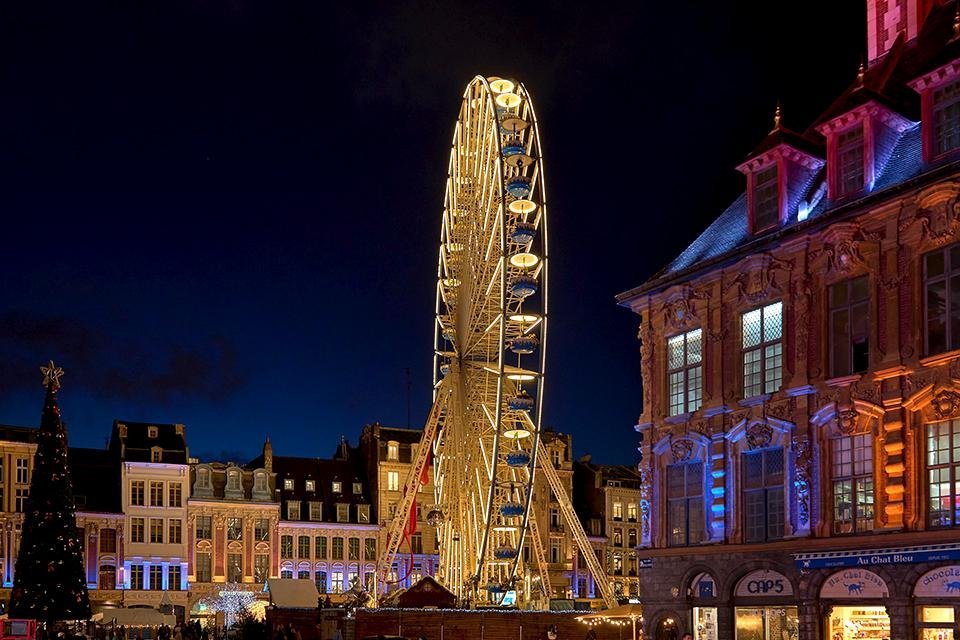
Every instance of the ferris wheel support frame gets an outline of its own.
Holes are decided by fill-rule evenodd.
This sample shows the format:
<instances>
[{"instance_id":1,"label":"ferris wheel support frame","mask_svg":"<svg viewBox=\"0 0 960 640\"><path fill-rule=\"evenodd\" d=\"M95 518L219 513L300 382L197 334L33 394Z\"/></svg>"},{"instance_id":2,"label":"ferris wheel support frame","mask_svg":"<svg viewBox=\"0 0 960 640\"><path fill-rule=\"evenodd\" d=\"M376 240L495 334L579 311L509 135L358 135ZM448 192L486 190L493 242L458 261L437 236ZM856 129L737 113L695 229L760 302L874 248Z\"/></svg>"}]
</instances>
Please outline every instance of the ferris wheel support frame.
<instances>
[{"instance_id":1,"label":"ferris wheel support frame","mask_svg":"<svg viewBox=\"0 0 960 640\"><path fill-rule=\"evenodd\" d=\"M417 447L415 456L403 486L401 499L386 531L386 542L383 552L379 555L373 599L373 605L377 606L382 592L386 591L387 577L396 558L408 524L413 503L417 496L423 472L430 460L433 444L437 434L441 416L450 398L451 392L446 381L441 381L436 390L434 402L423 430L421 438L421 446Z\"/></svg>"}]
</instances>

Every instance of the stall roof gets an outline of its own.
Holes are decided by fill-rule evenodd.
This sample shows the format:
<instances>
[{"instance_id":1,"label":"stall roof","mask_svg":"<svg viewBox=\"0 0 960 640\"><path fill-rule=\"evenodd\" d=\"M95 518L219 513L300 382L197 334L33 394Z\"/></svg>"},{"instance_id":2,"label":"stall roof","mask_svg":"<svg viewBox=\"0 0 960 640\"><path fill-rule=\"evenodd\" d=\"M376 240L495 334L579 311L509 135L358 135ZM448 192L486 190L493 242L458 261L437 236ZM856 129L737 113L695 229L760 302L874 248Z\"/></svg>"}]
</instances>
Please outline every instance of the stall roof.
<instances>
[{"instance_id":1,"label":"stall roof","mask_svg":"<svg viewBox=\"0 0 960 640\"><path fill-rule=\"evenodd\" d=\"M176 616L169 614L164 614L154 608L139 607L135 608L126 608L106 609L102 612L104 624L115 621L117 626L136 627L157 627L165 624L171 626L176 626Z\"/></svg>"},{"instance_id":2,"label":"stall roof","mask_svg":"<svg viewBox=\"0 0 960 640\"><path fill-rule=\"evenodd\" d=\"M270 596L270 602L274 607L289 609L314 609L318 607L319 593L314 583L309 580L282 578L268 578L266 588Z\"/></svg>"}]
</instances>

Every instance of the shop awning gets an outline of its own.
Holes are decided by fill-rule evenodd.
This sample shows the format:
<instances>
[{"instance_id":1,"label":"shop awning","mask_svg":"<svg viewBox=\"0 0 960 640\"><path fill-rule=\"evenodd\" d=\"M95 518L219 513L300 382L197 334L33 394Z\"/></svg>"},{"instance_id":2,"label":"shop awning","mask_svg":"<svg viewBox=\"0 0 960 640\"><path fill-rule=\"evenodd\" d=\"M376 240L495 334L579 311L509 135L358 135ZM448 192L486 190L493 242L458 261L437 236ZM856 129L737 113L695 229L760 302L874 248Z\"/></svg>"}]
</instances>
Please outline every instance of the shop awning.
<instances>
[{"instance_id":1,"label":"shop awning","mask_svg":"<svg viewBox=\"0 0 960 640\"><path fill-rule=\"evenodd\" d=\"M837 551L813 553L794 554L796 565L801 569L835 568L844 567L862 567L960 560L960 544L940 544L906 547Z\"/></svg>"},{"instance_id":2,"label":"shop awning","mask_svg":"<svg viewBox=\"0 0 960 640\"><path fill-rule=\"evenodd\" d=\"M309 580L277 578L268 578L266 589L269 593L271 605L279 608L298 609L314 609L318 607L319 593L314 583Z\"/></svg>"}]
</instances>

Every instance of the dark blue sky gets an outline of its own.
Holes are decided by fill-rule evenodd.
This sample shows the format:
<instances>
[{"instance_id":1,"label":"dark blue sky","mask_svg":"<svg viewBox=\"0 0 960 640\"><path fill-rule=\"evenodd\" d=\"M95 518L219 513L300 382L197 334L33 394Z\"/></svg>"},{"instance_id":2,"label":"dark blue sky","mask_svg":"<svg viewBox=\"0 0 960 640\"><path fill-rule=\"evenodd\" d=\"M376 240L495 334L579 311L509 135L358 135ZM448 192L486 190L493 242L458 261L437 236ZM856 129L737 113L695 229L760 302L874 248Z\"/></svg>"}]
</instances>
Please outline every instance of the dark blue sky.
<instances>
[{"instance_id":1,"label":"dark blue sky","mask_svg":"<svg viewBox=\"0 0 960 640\"><path fill-rule=\"evenodd\" d=\"M278 453L329 456L340 433L355 441L363 423L406 424L406 368L411 371L413 424L421 424L429 407L435 264L449 141L464 84L476 73L520 77L532 93L539 111L551 205L551 326L545 423L574 435L574 448L601 461L632 463L641 395L635 317L614 305L614 294L639 284L682 249L743 187L733 168L770 127L774 103L782 100L786 125L802 129L854 76L865 42L862 1L819 0L774 7L768 2L485 3L208 0L116 3L94 2L9 2L0 10L0 424L37 424L42 403L38 366L51 356L66 369L61 401L73 445L100 446L114 418L185 423L194 454L253 456L268 432Z\"/></svg>"}]
</instances>

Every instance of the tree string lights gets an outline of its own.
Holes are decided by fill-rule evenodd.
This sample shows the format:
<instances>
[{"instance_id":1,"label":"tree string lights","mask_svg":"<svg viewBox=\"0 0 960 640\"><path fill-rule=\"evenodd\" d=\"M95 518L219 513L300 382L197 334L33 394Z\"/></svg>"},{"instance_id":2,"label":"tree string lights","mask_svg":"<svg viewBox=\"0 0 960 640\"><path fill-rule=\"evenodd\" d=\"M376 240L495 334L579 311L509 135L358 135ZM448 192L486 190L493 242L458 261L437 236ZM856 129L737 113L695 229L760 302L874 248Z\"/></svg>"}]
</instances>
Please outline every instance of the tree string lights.
<instances>
[{"instance_id":1,"label":"tree string lights","mask_svg":"<svg viewBox=\"0 0 960 640\"><path fill-rule=\"evenodd\" d=\"M15 567L15 576L9 610L10 617L33 619L43 622L90 619L91 613L82 559L83 540L76 526L75 508L69 466L66 427L62 421L56 395L64 371L51 361L41 371L46 392L40 428L37 433L37 445L29 494L26 501L21 543Z\"/></svg>"}]
</instances>

